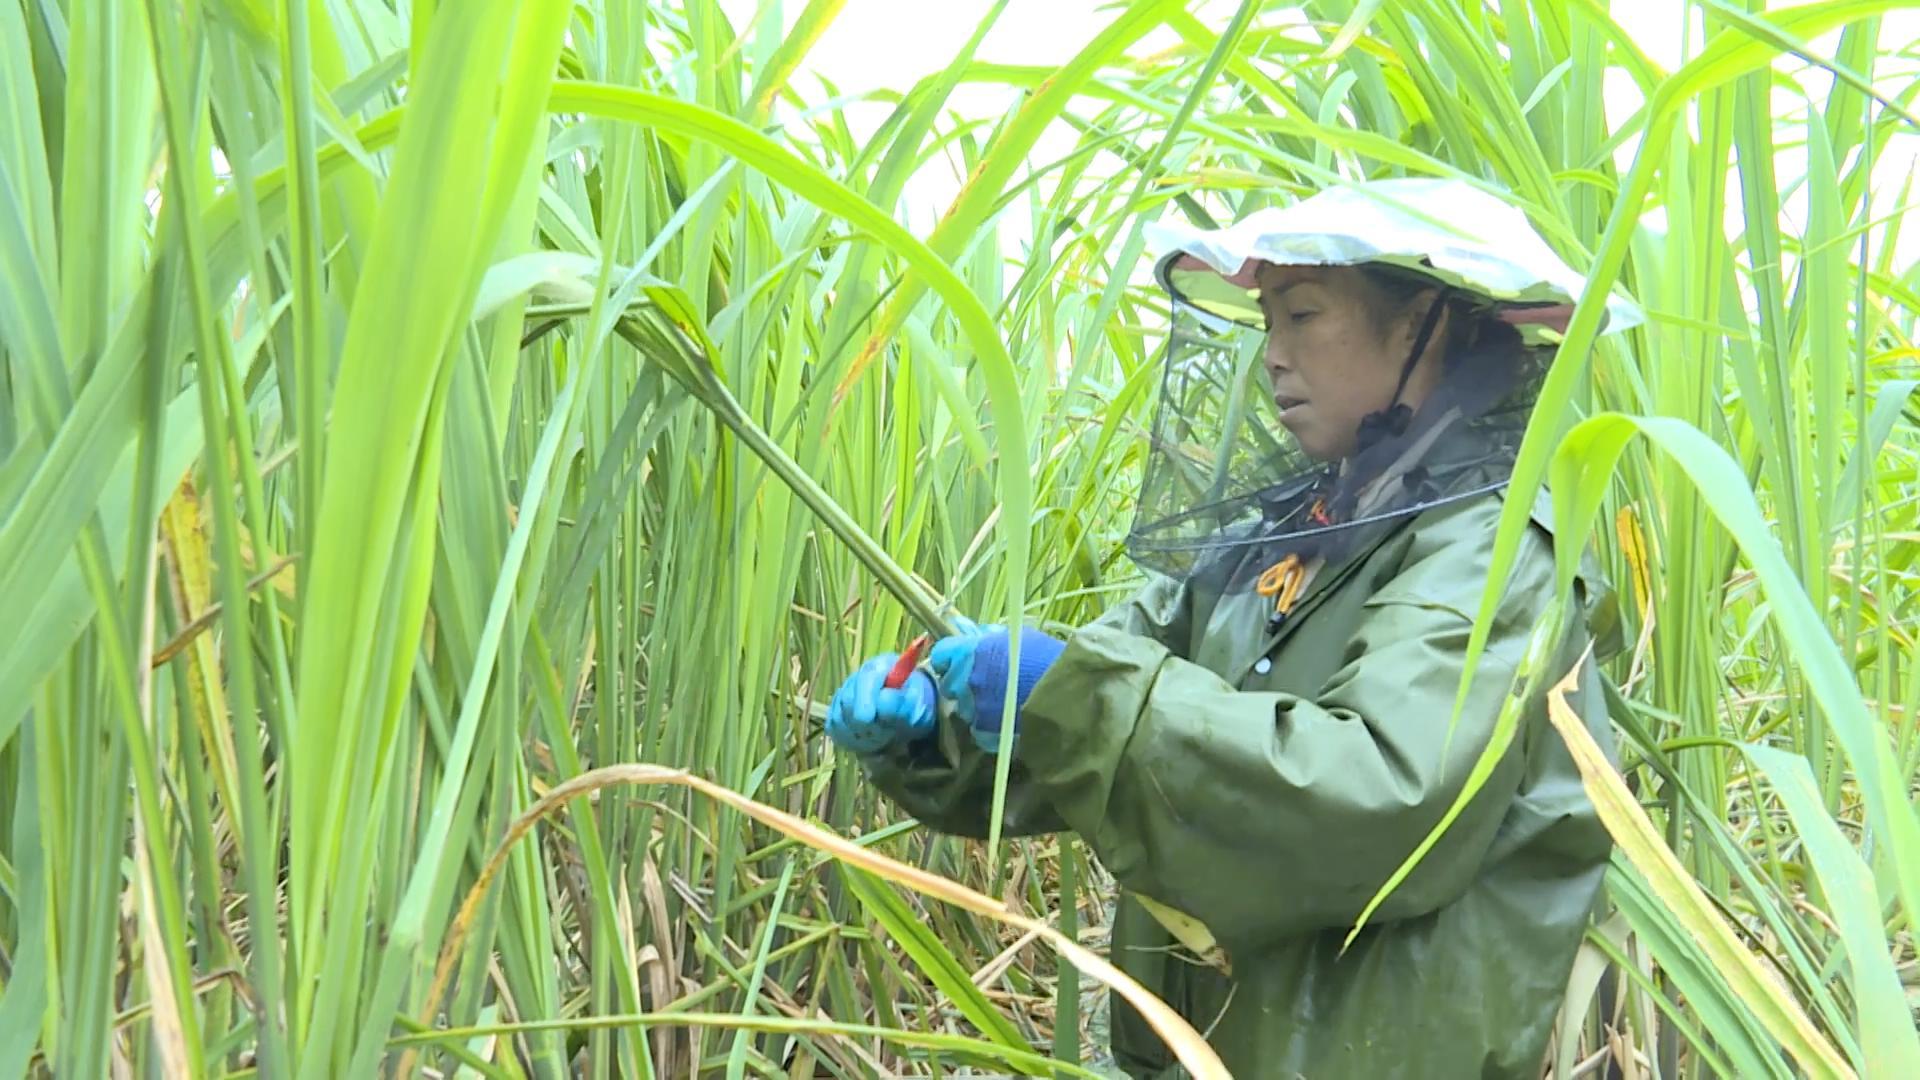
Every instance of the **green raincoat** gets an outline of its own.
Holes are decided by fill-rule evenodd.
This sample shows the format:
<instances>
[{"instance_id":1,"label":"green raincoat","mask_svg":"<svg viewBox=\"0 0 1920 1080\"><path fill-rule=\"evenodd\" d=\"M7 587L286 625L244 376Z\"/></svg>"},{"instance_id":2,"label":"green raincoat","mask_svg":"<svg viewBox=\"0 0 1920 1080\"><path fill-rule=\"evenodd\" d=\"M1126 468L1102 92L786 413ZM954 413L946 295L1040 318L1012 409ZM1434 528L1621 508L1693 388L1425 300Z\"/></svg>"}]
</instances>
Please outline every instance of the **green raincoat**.
<instances>
[{"instance_id":1,"label":"green raincoat","mask_svg":"<svg viewBox=\"0 0 1920 1080\"><path fill-rule=\"evenodd\" d=\"M1586 653L1590 631L1579 625L1561 642L1509 748L1476 798L1343 954L1340 944L1364 905L1451 805L1493 729L1516 668L1553 595L1551 515L1541 497L1457 729L1447 736L1471 626L1487 576L1502 496L1484 495L1420 513L1315 574L1277 633L1266 632L1271 600L1250 592L1211 597L1164 578L1073 636L1023 708L1005 820L1010 835L1075 830L1123 887L1112 933L1111 959L1189 1019L1239 1078L1537 1077L1578 944L1597 901L1610 844L1545 708L1545 691ZM876 784L931 828L982 837L990 810L994 763L946 716L935 744L868 760ZM1116 996L1112 1039L1116 1062L1137 1078L1185 1076L1147 1024ZM1198 963L1135 897L1137 893L1202 921L1225 951L1227 971ZM1613 745L1592 657L1570 702L1604 747ZM1577 599L1588 604L1593 577L1585 574Z\"/></svg>"}]
</instances>

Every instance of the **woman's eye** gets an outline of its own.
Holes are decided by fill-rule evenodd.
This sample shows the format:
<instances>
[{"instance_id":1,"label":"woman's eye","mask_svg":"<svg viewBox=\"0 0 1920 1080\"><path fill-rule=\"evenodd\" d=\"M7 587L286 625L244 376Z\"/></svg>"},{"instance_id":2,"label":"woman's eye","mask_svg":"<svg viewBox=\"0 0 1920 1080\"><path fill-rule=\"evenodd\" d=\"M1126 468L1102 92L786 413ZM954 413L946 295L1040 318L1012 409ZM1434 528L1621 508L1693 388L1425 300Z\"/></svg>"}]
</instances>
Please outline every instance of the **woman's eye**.
<instances>
[{"instance_id":1,"label":"woman's eye","mask_svg":"<svg viewBox=\"0 0 1920 1080\"><path fill-rule=\"evenodd\" d=\"M1306 322L1315 316L1318 312L1308 311L1299 311L1291 313L1289 317L1291 322L1295 324L1301 324Z\"/></svg>"}]
</instances>

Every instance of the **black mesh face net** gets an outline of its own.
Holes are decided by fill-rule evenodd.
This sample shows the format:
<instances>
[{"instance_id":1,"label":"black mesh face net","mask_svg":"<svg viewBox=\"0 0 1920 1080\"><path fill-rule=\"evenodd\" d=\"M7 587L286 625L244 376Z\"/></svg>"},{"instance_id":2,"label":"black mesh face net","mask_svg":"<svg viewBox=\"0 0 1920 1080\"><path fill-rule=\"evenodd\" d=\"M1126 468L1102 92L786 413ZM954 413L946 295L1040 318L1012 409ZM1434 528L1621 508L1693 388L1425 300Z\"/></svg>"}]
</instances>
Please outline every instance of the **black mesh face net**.
<instances>
[{"instance_id":1,"label":"black mesh face net","mask_svg":"<svg viewBox=\"0 0 1920 1080\"><path fill-rule=\"evenodd\" d=\"M1522 348L1517 335L1461 302L1454 314L1492 328L1484 335L1470 330L1449 354L1435 390L1394 430L1374 432L1352 456L1333 463L1313 460L1281 424L1263 363L1265 331L1201 311L1170 290L1173 313L1149 447L1127 547L1132 560L1149 569L1224 592L1251 589L1262 570L1288 555L1336 561L1399 521L1431 508L1496 490L1507 482L1544 365L1545 350Z\"/></svg>"}]
</instances>

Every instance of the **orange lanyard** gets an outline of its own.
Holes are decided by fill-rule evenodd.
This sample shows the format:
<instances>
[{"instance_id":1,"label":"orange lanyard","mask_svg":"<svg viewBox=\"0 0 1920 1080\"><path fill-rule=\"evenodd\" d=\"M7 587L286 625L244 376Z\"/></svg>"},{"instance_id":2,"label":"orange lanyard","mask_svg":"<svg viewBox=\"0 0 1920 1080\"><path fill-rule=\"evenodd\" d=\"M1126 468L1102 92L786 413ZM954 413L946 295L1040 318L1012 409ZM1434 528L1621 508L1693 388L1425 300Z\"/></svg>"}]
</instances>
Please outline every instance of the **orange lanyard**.
<instances>
[{"instance_id":1,"label":"orange lanyard","mask_svg":"<svg viewBox=\"0 0 1920 1080\"><path fill-rule=\"evenodd\" d=\"M1290 613L1298 600L1307 578L1306 565L1298 554L1289 554L1263 571L1257 583L1257 590L1260 595L1274 597L1274 614L1270 622L1277 623Z\"/></svg>"},{"instance_id":2,"label":"orange lanyard","mask_svg":"<svg viewBox=\"0 0 1920 1080\"><path fill-rule=\"evenodd\" d=\"M1298 601L1308 577L1307 564L1298 553L1290 553L1263 571L1257 583L1258 595L1274 597L1274 610L1268 621L1268 633L1276 632ZM1325 526L1332 524L1333 519L1323 499L1316 499L1308 511L1308 518L1314 525Z\"/></svg>"}]
</instances>

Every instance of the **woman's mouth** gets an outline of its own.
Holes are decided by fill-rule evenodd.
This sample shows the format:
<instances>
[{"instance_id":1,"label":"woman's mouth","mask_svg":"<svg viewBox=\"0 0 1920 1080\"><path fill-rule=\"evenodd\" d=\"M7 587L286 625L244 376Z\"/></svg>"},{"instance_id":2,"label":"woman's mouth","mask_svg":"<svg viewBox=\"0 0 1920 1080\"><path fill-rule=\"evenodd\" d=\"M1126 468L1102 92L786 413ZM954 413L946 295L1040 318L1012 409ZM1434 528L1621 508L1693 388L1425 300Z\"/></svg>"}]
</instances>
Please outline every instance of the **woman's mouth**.
<instances>
[{"instance_id":1,"label":"woman's mouth","mask_svg":"<svg viewBox=\"0 0 1920 1080\"><path fill-rule=\"evenodd\" d=\"M1275 395L1274 401L1277 408L1282 416L1302 405L1306 404L1306 399L1281 395Z\"/></svg>"}]
</instances>

